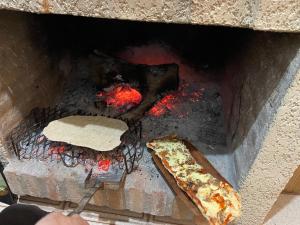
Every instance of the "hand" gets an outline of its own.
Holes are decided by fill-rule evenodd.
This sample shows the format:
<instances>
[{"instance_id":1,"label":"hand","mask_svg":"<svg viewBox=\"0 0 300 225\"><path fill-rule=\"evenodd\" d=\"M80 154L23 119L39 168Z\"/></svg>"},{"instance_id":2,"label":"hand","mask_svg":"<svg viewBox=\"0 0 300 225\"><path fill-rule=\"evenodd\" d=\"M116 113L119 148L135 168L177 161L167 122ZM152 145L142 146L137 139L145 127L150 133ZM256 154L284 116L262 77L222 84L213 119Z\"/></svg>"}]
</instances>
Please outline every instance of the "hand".
<instances>
[{"instance_id":1,"label":"hand","mask_svg":"<svg viewBox=\"0 0 300 225\"><path fill-rule=\"evenodd\" d=\"M74 215L69 217L57 212L53 212L44 217L35 224L38 225L90 225L78 215Z\"/></svg>"}]
</instances>

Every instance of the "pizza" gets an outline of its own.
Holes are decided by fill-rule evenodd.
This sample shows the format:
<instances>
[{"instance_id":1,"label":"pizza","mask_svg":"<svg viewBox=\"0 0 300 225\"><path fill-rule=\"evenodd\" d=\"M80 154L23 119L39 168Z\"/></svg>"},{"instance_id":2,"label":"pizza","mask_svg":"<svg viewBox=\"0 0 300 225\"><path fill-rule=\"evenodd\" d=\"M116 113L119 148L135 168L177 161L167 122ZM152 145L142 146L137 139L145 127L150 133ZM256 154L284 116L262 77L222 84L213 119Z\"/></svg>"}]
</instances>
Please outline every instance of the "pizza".
<instances>
[{"instance_id":1,"label":"pizza","mask_svg":"<svg viewBox=\"0 0 300 225\"><path fill-rule=\"evenodd\" d=\"M211 225L226 225L236 218L240 216L241 207L239 194L233 189L231 185L224 181L219 180L209 173L206 170L203 166L199 165L190 153L189 149L183 141L175 137L169 137L154 140L147 143L147 147L155 151L155 153L161 160L165 168L172 174L176 181L178 186L188 195Z\"/></svg>"}]
</instances>

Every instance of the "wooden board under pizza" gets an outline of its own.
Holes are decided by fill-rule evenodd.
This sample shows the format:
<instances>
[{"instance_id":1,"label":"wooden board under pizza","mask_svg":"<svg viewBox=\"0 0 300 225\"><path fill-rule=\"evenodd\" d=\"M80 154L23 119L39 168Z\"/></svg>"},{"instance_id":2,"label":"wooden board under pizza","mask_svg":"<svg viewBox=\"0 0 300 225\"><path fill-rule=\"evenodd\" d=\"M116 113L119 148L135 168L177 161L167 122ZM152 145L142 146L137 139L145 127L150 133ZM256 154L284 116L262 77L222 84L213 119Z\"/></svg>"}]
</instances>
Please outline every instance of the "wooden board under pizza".
<instances>
[{"instance_id":1,"label":"wooden board under pizza","mask_svg":"<svg viewBox=\"0 0 300 225\"><path fill-rule=\"evenodd\" d=\"M240 216L241 207L239 195L225 179L221 176L201 153L192 145L188 142L173 136L153 140L147 143L147 147L153 150L153 156L154 160L170 185L175 192L192 211L197 215L195 208L191 205L189 200L185 196L187 195L193 202L201 212L204 217L208 220L211 225L226 225L236 218ZM179 194L178 187L186 194ZM172 175L173 179L166 175L168 173Z\"/></svg>"}]
</instances>

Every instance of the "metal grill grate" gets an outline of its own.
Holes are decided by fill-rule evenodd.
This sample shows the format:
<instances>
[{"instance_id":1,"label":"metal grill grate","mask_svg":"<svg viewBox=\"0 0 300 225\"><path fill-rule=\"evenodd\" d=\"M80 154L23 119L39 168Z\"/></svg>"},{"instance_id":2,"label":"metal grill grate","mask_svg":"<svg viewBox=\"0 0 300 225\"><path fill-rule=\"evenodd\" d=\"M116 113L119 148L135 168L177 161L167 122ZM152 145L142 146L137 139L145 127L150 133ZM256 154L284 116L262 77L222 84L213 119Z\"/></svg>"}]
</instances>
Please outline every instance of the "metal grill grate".
<instances>
[{"instance_id":1,"label":"metal grill grate","mask_svg":"<svg viewBox=\"0 0 300 225\"><path fill-rule=\"evenodd\" d=\"M125 168L127 173L131 173L141 158L143 153L143 147L141 147L141 123L134 121L125 121L130 129L121 136L121 144L114 150L106 152L99 152L88 148L76 146L61 142L49 141L42 133L43 129L48 125L48 123L54 120L73 115L82 115L95 116L97 115L85 112L81 110L74 111L70 111L57 107L53 108L34 108L31 112L9 135L6 140L7 149L11 149L20 160L31 159L37 159L43 161L49 160L53 161L54 160L63 162L66 167L74 167L80 164L84 166L88 170L97 163L100 159L110 159L112 164L117 164L121 170Z\"/></svg>"}]
</instances>

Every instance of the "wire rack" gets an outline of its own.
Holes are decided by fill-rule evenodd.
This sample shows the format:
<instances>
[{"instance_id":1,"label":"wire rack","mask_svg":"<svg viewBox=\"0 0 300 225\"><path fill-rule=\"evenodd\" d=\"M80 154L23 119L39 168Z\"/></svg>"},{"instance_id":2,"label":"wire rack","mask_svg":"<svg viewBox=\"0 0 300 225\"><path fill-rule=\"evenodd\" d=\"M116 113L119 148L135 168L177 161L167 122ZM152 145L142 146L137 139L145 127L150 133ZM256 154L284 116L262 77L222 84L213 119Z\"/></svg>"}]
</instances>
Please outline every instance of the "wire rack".
<instances>
[{"instance_id":1,"label":"wire rack","mask_svg":"<svg viewBox=\"0 0 300 225\"><path fill-rule=\"evenodd\" d=\"M21 160L30 159L37 159L43 161L51 160L52 161L61 161L66 167L75 167L80 164L84 166L88 170L102 159L109 159L112 164L117 164L121 169L125 169L128 174L134 170L138 164L138 161L142 158L143 150L141 146L141 123L136 121L125 121L129 128L121 137L121 143L118 147L111 151L105 152L99 152L88 148L71 145L63 142L49 141L42 133L43 130L50 122L67 116L76 115L97 116L97 114L93 114L80 110L74 111L70 111L57 107L52 108L34 108L31 112L6 138L6 144L7 148L14 152L17 157Z\"/></svg>"}]
</instances>

